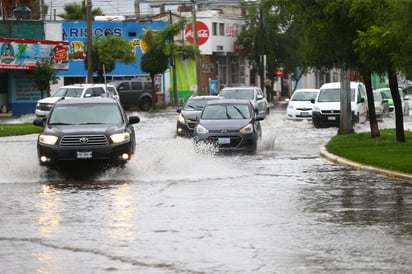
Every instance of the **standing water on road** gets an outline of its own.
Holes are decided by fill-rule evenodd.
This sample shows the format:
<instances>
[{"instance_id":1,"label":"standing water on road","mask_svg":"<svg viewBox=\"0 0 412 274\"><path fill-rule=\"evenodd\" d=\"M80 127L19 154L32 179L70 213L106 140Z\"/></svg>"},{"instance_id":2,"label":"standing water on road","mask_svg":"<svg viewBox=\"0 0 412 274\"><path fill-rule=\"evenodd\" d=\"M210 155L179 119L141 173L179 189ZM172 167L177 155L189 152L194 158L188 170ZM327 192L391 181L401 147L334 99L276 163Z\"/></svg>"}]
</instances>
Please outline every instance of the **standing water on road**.
<instances>
[{"instance_id":1,"label":"standing water on road","mask_svg":"<svg viewBox=\"0 0 412 274\"><path fill-rule=\"evenodd\" d=\"M336 128L316 129L308 121L296 122L288 121L283 110L274 111L262 122L263 139L256 155L229 155L199 154L194 151L192 141L175 137L176 113L149 114L140 112L142 122L136 126L137 139L136 156L122 169L112 169L104 171L83 169L64 173L49 171L38 166L36 155L36 136L27 136L0 138L0 150L4 160L1 166L0 191L0 269L2 273L72 273L75 268L77 273L334 273L409 273L412 268L412 192L410 182L375 176L329 163L319 157L319 147L336 134ZM357 131L368 129L366 124L356 126ZM393 121L387 120L381 126L390 125Z\"/></svg>"}]
</instances>

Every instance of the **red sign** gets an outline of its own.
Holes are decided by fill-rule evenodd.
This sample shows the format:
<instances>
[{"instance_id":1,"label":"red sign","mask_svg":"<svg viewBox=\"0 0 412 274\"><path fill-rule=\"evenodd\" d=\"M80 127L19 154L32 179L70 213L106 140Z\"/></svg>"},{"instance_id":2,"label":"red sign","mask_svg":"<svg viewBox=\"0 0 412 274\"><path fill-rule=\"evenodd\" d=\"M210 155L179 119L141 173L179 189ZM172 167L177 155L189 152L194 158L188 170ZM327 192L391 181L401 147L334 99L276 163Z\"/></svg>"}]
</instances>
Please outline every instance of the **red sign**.
<instances>
[{"instance_id":1,"label":"red sign","mask_svg":"<svg viewBox=\"0 0 412 274\"><path fill-rule=\"evenodd\" d=\"M277 70L276 73L277 76L280 77L284 77L284 71L282 70Z\"/></svg>"},{"instance_id":2,"label":"red sign","mask_svg":"<svg viewBox=\"0 0 412 274\"><path fill-rule=\"evenodd\" d=\"M210 32L207 26L207 25L200 21L196 21L196 24L198 36L198 45L202 45L207 42L208 39L210 35ZM185 37L188 42L192 44L194 44L194 36L193 25L191 24L189 24L185 30Z\"/></svg>"}]
</instances>

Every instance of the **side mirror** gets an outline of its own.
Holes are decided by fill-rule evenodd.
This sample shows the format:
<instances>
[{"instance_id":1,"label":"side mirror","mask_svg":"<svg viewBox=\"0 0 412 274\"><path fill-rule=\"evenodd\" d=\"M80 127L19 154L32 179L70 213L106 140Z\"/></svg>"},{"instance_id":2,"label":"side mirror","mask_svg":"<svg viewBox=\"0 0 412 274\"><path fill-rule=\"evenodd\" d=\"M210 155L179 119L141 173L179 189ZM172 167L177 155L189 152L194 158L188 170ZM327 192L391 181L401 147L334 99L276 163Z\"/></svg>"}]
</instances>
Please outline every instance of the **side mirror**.
<instances>
[{"instance_id":1,"label":"side mirror","mask_svg":"<svg viewBox=\"0 0 412 274\"><path fill-rule=\"evenodd\" d=\"M315 99L311 99L310 101L313 105L315 103Z\"/></svg>"},{"instance_id":2,"label":"side mirror","mask_svg":"<svg viewBox=\"0 0 412 274\"><path fill-rule=\"evenodd\" d=\"M47 118L43 117L41 118L35 118L33 121L33 125L41 127L45 127Z\"/></svg>"},{"instance_id":3,"label":"side mirror","mask_svg":"<svg viewBox=\"0 0 412 274\"><path fill-rule=\"evenodd\" d=\"M138 116L131 116L128 118L129 124L136 124L140 122L140 117Z\"/></svg>"},{"instance_id":4,"label":"side mirror","mask_svg":"<svg viewBox=\"0 0 412 274\"><path fill-rule=\"evenodd\" d=\"M258 99L256 100L262 100L264 97L262 95L258 94L256 98Z\"/></svg>"},{"instance_id":5,"label":"side mirror","mask_svg":"<svg viewBox=\"0 0 412 274\"><path fill-rule=\"evenodd\" d=\"M364 103L365 101L365 99L364 98L360 98L358 101L358 103Z\"/></svg>"},{"instance_id":6,"label":"side mirror","mask_svg":"<svg viewBox=\"0 0 412 274\"><path fill-rule=\"evenodd\" d=\"M261 121L265 119L264 116L260 115L257 115L254 120L257 121Z\"/></svg>"},{"instance_id":7,"label":"side mirror","mask_svg":"<svg viewBox=\"0 0 412 274\"><path fill-rule=\"evenodd\" d=\"M176 111L177 113L181 113L181 109L177 109Z\"/></svg>"}]
</instances>

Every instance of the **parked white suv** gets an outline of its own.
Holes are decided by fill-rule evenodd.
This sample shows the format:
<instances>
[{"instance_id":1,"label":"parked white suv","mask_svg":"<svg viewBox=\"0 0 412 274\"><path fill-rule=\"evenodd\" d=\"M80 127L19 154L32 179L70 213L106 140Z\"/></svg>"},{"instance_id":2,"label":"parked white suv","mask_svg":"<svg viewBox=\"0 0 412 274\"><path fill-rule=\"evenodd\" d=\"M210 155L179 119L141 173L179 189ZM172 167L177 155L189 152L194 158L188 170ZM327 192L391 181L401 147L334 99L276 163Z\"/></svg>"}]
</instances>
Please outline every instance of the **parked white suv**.
<instances>
[{"instance_id":1,"label":"parked white suv","mask_svg":"<svg viewBox=\"0 0 412 274\"><path fill-rule=\"evenodd\" d=\"M312 100L313 104L312 113L312 121L315 127L328 126L339 126L340 118L340 102L341 82L335 82L333 83L327 83L321 86L319 93L315 100ZM350 82L351 96L351 105L352 119L353 123L362 123L366 121L368 116L367 117L368 110L366 89L364 84L359 82Z\"/></svg>"},{"instance_id":2,"label":"parked white suv","mask_svg":"<svg viewBox=\"0 0 412 274\"><path fill-rule=\"evenodd\" d=\"M38 101L36 105L35 113L37 117L45 117L50 111L56 101L63 97L83 98L94 97L100 97L105 96L118 98L118 94L116 89L113 85L107 84L74 84L60 87L49 97L44 98Z\"/></svg>"}]
</instances>

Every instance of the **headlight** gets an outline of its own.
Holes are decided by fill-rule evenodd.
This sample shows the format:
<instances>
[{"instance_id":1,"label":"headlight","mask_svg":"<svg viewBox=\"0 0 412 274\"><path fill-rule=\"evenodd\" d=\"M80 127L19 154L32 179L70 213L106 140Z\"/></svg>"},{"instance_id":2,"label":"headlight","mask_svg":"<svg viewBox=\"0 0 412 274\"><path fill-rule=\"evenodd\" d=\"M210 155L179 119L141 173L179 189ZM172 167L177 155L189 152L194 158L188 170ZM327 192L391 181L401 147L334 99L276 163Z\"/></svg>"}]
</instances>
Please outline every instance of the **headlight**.
<instances>
[{"instance_id":1,"label":"headlight","mask_svg":"<svg viewBox=\"0 0 412 274\"><path fill-rule=\"evenodd\" d=\"M292 109L294 109L293 105L288 105L288 109L294 110Z\"/></svg>"},{"instance_id":2,"label":"headlight","mask_svg":"<svg viewBox=\"0 0 412 274\"><path fill-rule=\"evenodd\" d=\"M58 139L58 137L53 135L40 135L39 138L39 142L44 144L51 145L55 145Z\"/></svg>"},{"instance_id":3,"label":"headlight","mask_svg":"<svg viewBox=\"0 0 412 274\"><path fill-rule=\"evenodd\" d=\"M248 124L248 125L241 129L239 132L244 134L248 133L252 133L253 132L253 128L252 124Z\"/></svg>"},{"instance_id":4,"label":"headlight","mask_svg":"<svg viewBox=\"0 0 412 274\"><path fill-rule=\"evenodd\" d=\"M318 106L314 106L313 109L314 112L320 112L320 108Z\"/></svg>"},{"instance_id":5,"label":"headlight","mask_svg":"<svg viewBox=\"0 0 412 274\"><path fill-rule=\"evenodd\" d=\"M207 133L210 131L204 127L203 126L199 124L196 128L196 132L199 133Z\"/></svg>"},{"instance_id":6,"label":"headlight","mask_svg":"<svg viewBox=\"0 0 412 274\"><path fill-rule=\"evenodd\" d=\"M179 112L178 118L178 122L182 124L185 124L185 120L184 116L180 113Z\"/></svg>"},{"instance_id":7,"label":"headlight","mask_svg":"<svg viewBox=\"0 0 412 274\"><path fill-rule=\"evenodd\" d=\"M127 132L123 132L125 133L117 133L110 136L111 139L113 143L119 143L126 142L130 140L130 134Z\"/></svg>"}]
</instances>

